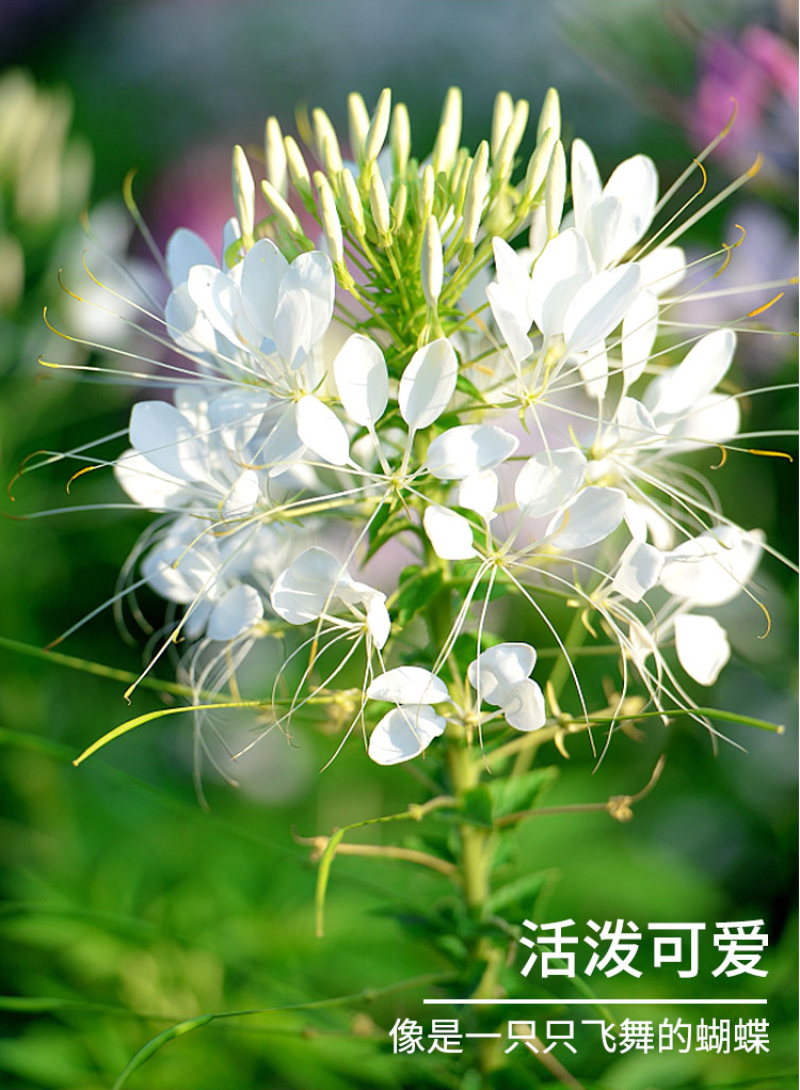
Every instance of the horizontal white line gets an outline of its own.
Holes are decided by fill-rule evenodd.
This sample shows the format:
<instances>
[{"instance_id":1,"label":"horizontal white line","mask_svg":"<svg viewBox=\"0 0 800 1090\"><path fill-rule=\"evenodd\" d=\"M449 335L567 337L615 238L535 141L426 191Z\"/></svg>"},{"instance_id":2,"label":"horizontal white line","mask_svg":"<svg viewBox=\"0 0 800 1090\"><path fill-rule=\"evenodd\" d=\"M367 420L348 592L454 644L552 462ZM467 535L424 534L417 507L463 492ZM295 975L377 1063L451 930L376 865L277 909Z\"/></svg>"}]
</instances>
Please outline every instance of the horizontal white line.
<instances>
[{"instance_id":1,"label":"horizontal white line","mask_svg":"<svg viewBox=\"0 0 800 1090\"><path fill-rule=\"evenodd\" d=\"M437 1005L557 1005L565 1004L572 1005L734 1005L767 1004L768 1000L763 998L739 999L698 999L694 998L678 999L603 999L578 999L558 998L548 999L528 998L512 999L508 998L494 999L461 998L451 999L433 999L423 999L424 1004Z\"/></svg>"}]
</instances>

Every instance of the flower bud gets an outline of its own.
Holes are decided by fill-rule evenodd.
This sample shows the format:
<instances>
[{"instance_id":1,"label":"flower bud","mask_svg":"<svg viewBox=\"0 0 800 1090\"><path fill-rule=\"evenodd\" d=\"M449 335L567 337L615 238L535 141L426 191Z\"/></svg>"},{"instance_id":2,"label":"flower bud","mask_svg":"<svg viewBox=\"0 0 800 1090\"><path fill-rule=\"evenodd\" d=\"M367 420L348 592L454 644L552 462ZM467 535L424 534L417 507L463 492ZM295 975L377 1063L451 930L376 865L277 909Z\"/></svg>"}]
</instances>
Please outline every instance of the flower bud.
<instances>
[{"instance_id":1,"label":"flower bud","mask_svg":"<svg viewBox=\"0 0 800 1090\"><path fill-rule=\"evenodd\" d=\"M285 147L279 122L275 117L271 117L266 120L265 133L265 153L266 177L274 187L283 197L287 197L287 159Z\"/></svg>"},{"instance_id":2,"label":"flower bud","mask_svg":"<svg viewBox=\"0 0 800 1090\"><path fill-rule=\"evenodd\" d=\"M313 199L311 193L311 181L305 161L299 147L293 137L287 135L284 140L284 144L288 169L292 183L299 194L308 210L313 210Z\"/></svg>"},{"instance_id":3,"label":"flower bud","mask_svg":"<svg viewBox=\"0 0 800 1090\"><path fill-rule=\"evenodd\" d=\"M530 157L523 187L523 202L528 203L534 200L546 178L549 165L552 157L555 140L555 135L552 129L547 129Z\"/></svg>"},{"instance_id":4,"label":"flower bud","mask_svg":"<svg viewBox=\"0 0 800 1090\"><path fill-rule=\"evenodd\" d=\"M324 110L318 108L313 110L312 117L315 140L320 158L329 176L336 176L342 168L342 160L338 140L333 126Z\"/></svg>"},{"instance_id":5,"label":"flower bud","mask_svg":"<svg viewBox=\"0 0 800 1090\"><path fill-rule=\"evenodd\" d=\"M338 214L334 195L327 178L320 170L314 173L313 180L318 194L322 224L330 256L334 265L342 264L344 258L342 229Z\"/></svg>"},{"instance_id":6,"label":"flower bud","mask_svg":"<svg viewBox=\"0 0 800 1090\"><path fill-rule=\"evenodd\" d=\"M271 206L276 216L283 226L293 234L301 238L305 237L299 220L288 204L270 182L262 179L261 186L264 197Z\"/></svg>"},{"instance_id":7,"label":"flower bud","mask_svg":"<svg viewBox=\"0 0 800 1090\"><path fill-rule=\"evenodd\" d=\"M443 253L438 224L435 216L430 215L428 219L424 230L421 256L421 280L423 292L429 308L433 310L437 305L443 282Z\"/></svg>"},{"instance_id":8,"label":"flower bud","mask_svg":"<svg viewBox=\"0 0 800 1090\"><path fill-rule=\"evenodd\" d=\"M429 163L424 169L421 176L418 194L418 206L417 211L420 222L426 222L428 217L431 213L433 205L435 180L432 166Z\"/></svg>"},{"instance_id":9,"label":"flower bud","mask_svg":"<svg viewBox=\"0 0 800 1090\"><path fill-rule=\"evenodd\" d=\"M486 141L482 141L469 170L463 215L463 226L462 231L464 244L474 245L481 219L487 188L487 171L489 147Z\"/></svg>"},{"instance_id":10,"label":"flower bud","mask_svg":"<svg viewBox=\"0 0 800 1090\"><path fill-rule=\"evenodd\" d=\"M340 174L339 180L345 212L350 226L358 237L363 237L366 229L362 202L358 187L351 172L345 168Z\"/></svg>"},{"instance_id":11,"label":"flower bud","mask_svg":"<svg viewBox=\"0 0 800 1090\"><path fill-rule=\"evenodd\" d=\"M559 95L555 88L550 88L546 93L538 121L537 132L537 145L547 128L552 129L556 139L560 139L561 129L561 116Z\"/></svg>"},{"instance_id":12,"label":"flower bud","mask_svg":"<svg viewBox=\"0 0 800 1090\"><path fill-rule=\"evenodd\" d=\"M373 165L370 182L369 196L372 218L382 244L387 246L391 233L391 223L388 196L380 172L374 164Z\"/></svg>"},{"instance_id":13,"label":"flower bud","mask_svg":"<svg viewBox=\"0 0 800 1090\"><path fill-rule=\"evenodd\" d=\"M432 156L432 163L435 176L442 172L449 173L454 162L460 141L462 121L462 100L460 88L450 87L447 93L441 116L440 126L436 139Z\"/></svg>"},{"instance_id":14,"label":"flower bud","mask_svg":"<svg viewBox=\"0 0 800 1090\"><path fill-rule=\"evenodd\" d=\"M364 161L368 164L377 159L385 140L389 124L391 109L391 91L387 88L382 91L379 97L374 114L370 123L364 146Z\"/></svg>"},{"instance_id":15,"label":"flower bud","mask_svg":"<svg viewBox=\"0 0 800 1090\"><path fill-rule=\"evenodd\" d=\"M232 167L232 183L234 204L245 245L251 245L253 241L255 185L251 169L243 149L240 145L236 145L233 152Z\"/></svg>"},{"instance_id":16,"label":"flower bud","mask_svg":"<svg viewBox=\"0 0 800 1090\"><path fill-rule=\"evenodd\" d=\"M566 189L566 163L564 151L561 141L557 141L554 148L545 185L545 213L548 239L557 236L561 220Z\"/></svg>"},{"instance_id":17,"label":"flower bud","mask_svg":"<svg viewBox=\"0 0 800 1090\"><path fill-rule=\"evenodd\" d=\"M511 120L508 126L493 164L493 174L496 179L503 180L509 176L513 168L514 156L523 138L529 115L529 103L521 98L515 105Z\"/></svg>"},{"instance_id":18,"label":"flower bud","mask_svg":"<svg viewBox=\"0 0 800 1090\"><path fill-rule=\"evenodd\" d=\"M406 185L402 183L397 188L394 199L392 203L392 212L393 232L397 232L401 227L405 214L407 203L408 190Z\"/></svg>"},{"instance_id":19,"label":"flower bud","mask_svg":"<svg viewBox=\"0 0 800 1090\"><path fill-rule=\"evenodd\" d=\"M348 95L348 126L349 136L353 157L358 161L363 160L363 149L370 123L369 114L362 96L355 92Z\"/></svg>"},{"instance_id":20,"label":"flower bud","mask_svg":"<svg viewBox=\"0 0 800 1090\"><path fill-rule=\"evenodd\" d=\"M493 112L491 136L491 152L493 161L497 156L504 137L512 118L514 110L513 100L509 93L501 90L496 97Z\"/></svg>"},{"instance_id":21,"label":"flower bud","mask_svg":"<svg viewBox=\"0 0 800 1090\"><path fill-rule=\"evenodd\" d=\"M410 154L411 141L409 116L406 106L402 103L397 103L393 109L390 134L390 142L393 155L394 175L399 178L405 174Z\"/></svg>"}]
</instances>

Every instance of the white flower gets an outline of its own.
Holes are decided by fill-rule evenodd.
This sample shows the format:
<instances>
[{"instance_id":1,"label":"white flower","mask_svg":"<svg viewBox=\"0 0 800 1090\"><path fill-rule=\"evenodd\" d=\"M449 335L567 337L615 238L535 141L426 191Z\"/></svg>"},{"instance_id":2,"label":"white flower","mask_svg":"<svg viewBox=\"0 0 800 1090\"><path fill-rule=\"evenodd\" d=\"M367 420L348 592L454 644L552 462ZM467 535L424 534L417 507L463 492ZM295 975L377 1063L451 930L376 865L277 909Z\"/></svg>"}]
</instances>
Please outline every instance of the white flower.
<instances>
[{"instance_id":1,"label":"white flower","mask_svg":"<svg viewBox=\"0 0 800 1090\"><path fill-rule=\"evenodd\" d=\"M263 617L263 599L255 587L238 582L234 543L229 538L223 552L212 537L206 534L199 542L197 522L190 518L180 518L148 554L142 564L142 573L153 590L166 599L190 607L183 630L187 638L197 638L205 632L209 639L227 641L234 639L248 630ZM226 553L233 558L233 563L226 562Z\"/></svg>"},{"instance_id":2,"label":"white flower","mask_svg":"<svg viewBox=\"0 0 800 1090\"><path fill-rule=\"evenodd\" d=\"M366 696L371 699L390 701L397 705L378 722L369 739L368 753L371 759L381 765L397 764L420 755L434 738L442 734L446 726L446 720L432 710L430 706L450 699L446 686L438 677L422 667L407 666L393 669L375 678L367 690Z\"/></svg>"},{"instance_id":3,"label":"white flower","mask_svg":"<svg viewBox=\"0 0 800 1090\"><path fill-rule=\"evenodd\" d=\"M544 697L538 684L530 678L536 662L536 652L530 645L523 643L501 643L481 653L468 669L468 680L481 699L494 706L500 708L509 725L520 731L533 731L543 726L546 720Z\"/></svg>"},{"instance_id":4,"label":"white flower","mask_svg":"<svg viewBox=\"0 0 800 1090\"><path fill-rule=\"evenodd\" d=\"M300 625L316 620L324 620L334 627L349 628L357 631L365 629L378 648L382 648L388 638L391 623L385 604L385 595L366 584L353 580L336 557L325 549L313 546L304 552L275 580L270 595L272 607L278 615L291 624ZM346 609L354 620L334 616L332 611Z\"/></svg>"}]
</instances>

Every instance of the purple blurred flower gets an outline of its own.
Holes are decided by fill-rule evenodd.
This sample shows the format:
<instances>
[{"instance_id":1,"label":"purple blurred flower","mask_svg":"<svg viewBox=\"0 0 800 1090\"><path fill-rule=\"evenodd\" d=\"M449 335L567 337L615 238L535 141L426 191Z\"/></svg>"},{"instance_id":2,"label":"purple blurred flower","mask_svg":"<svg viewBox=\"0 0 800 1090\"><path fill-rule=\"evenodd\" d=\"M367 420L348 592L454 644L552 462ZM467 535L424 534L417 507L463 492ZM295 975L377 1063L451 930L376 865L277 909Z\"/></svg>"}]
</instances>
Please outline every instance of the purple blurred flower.
<instances>
[{"instance_id":1,"label":"purple blurred flower","mask_svg":"<svg viewBox=\"0 0 800 1090\"><path fill-rule=\"evenodd\" d=\"M763 153L772 173L791 174L795 172L798 149L798 53L793 44L764 27L752 25L744 30L736 42L720 37L709 38L701 53L699 78L687 121L687 127L698 146L705 146L723 129L729 118L733 99L738 107L737 119L730 134L717 150L734 171L745 170L759 151Z\"/></svg>"}]
</instances>

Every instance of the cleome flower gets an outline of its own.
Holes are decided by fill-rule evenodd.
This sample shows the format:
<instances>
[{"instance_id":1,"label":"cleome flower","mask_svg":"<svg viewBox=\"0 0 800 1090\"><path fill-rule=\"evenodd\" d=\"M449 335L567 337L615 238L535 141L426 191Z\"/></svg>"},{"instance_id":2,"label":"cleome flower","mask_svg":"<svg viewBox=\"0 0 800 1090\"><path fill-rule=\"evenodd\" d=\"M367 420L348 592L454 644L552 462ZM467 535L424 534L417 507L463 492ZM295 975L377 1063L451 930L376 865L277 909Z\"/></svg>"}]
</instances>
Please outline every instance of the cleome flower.
<instances>
[{"instance_id":1,"label":"cleome flower","mask_svg":"<svg viewBox=\"0 0 800 1090\"><path fill-rule=\"evenodd\" d=\"M724 270L733 246L689 266L678 240L697 218L746 181L746 175L690 213L706 184L686 199L684 189L709 149L662 193L654 162L640 154L621 162L604 184L587 142L577 139L565 154L556 92L548 93L539 116L533 153L516 169L531 107L498 95L490 137L471 148L461 145L461 95L451 88L431 155L413 156L408 112L384 90L371 115L360 96L351 96L349 148L343 149L327 114L316 109L301 127L305 148L269 119L262 191L270 214L255 221L256 178L242 148L233 150L233 214L223 229L219 259L197 235L179 228L158 258L171 285L165 308L136 308L153 355L118 353L158 394L139 399L131 411L128 449L101 459L91 443L38 464L69 456L85 470L110 467L133 505L155 516L130 557L115 604L144 583L169 603L168 624L145 672L182 636L187 642L181 667L196 692L232 687L244 656L259 656L267 634L283 642L284 664L274 673L269 728L283 726L312 699L354 711L339 748L360 720L369 758L386 766L419 758L441 734L446 748L470 743L474 723L487 754L503 731L534 732L548 719L531 643L501 641L504 615L535 625L539 653L553 655L562 694L547 688L548 699L576 702L588 728L594 696L585 692L578 667L582 641L602 631L619 653L619 708L635 683L655 710L694 707L678 678L677 667L701 685L712 685L731 654L728 638L714 609L741 592L759 601L751 582L765 545L757 531L745 532L727 517L695 456L699 450L739 450L742 396L729 382L738 337L752 328L747 315L733 329L684 326L675 316L677 303ZM303 678L280 716L276 691L298 660Z\"/></svg>"}]
</instances>

